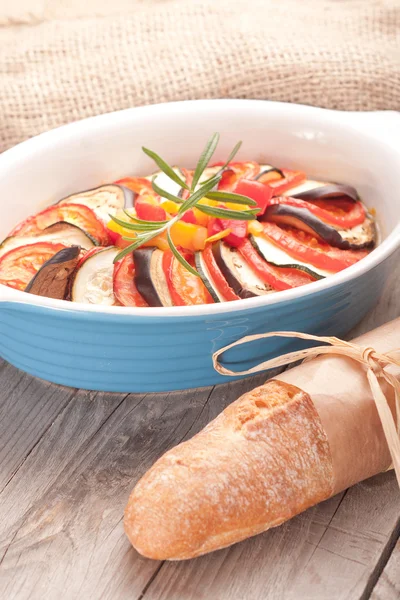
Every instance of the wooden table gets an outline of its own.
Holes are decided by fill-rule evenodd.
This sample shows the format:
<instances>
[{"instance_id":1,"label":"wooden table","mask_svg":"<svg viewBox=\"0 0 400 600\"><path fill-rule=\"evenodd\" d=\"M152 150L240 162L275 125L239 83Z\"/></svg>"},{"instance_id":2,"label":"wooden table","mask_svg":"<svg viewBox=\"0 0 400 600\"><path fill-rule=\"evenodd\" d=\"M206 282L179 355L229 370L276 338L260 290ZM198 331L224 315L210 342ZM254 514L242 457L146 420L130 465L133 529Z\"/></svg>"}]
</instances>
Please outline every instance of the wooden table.
<instances>
[{"instance_id":1,"label":"wooden table","mask_svg":"<svg viewBox=\"0 0 400 600\"><path fill-rule=\"evenodd\" d=\"M400 496L393 473L382 474L364 482L304 513L284 525L227 549L190 561L174 563L163 563L142 558L133 550L123 532L122 515L129 494L136 481L164 451L194 434L233 400L265 379L263 374L241 382L183 392L164 394L128 395L90 392L59 387L34 378L3 362L0 370L0 599L134 599L281 600L364 599L387 600L400 598ZM400 315L400 286L395 275L378 306L357 329L358 334Z\"/></svg>"}]
</instances>

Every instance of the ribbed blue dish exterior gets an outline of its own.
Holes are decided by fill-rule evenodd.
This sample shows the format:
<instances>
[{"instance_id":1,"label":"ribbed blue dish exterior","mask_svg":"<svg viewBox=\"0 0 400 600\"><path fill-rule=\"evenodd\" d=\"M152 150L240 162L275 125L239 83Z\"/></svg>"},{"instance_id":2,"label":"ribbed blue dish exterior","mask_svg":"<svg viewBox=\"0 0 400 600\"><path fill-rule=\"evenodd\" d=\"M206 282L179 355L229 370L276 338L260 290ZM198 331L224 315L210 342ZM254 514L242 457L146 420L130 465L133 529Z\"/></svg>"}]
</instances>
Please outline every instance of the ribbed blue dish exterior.
<instances>
[{"instance_id":1,"label":"ribbed blue dish exterior","mask_svg":"<svg viewBox=\"0 0 400 600\"><path fill-rule=\"evenodd\" d=\"M56 383L79 388L117 392L159 392L206 386L227 381L227 378L216 373L212 365L212 352L246 335L277 330L292 330L317 334L343 336L365 316L378 300L388 276L392 260L388 259L372 270L348 282L290 302L279 302L270 306L206 316L153 318L146 317L146 308L140 317L55 309L19 303L2 303L0 313L0 337L2 357L17 367L33 375ZM234 348L224 356L223 363L235 370L243 370L274 356L294 350L304 343L297 340L274 338Z\"/></svg>"}]
</instances>

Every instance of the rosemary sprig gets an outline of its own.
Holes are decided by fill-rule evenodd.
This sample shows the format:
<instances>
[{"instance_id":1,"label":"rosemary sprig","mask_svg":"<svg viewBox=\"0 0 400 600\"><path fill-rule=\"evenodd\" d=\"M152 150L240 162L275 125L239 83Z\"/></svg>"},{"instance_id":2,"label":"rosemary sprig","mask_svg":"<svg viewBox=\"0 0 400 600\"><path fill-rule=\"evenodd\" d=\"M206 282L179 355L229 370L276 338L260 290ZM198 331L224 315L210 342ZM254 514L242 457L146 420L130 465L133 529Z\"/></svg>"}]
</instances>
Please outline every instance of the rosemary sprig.
<instances>
[{"instance_id":1,"label":"rosemary sprig","mask_svg":"<svg viewBox=\"0 0 400 600\"><path fill-rule=\"evenodd\" d=\"M258 212L257 203L248 197L222 190L214 191L221 178L224 170L240 148L241 142L237 144L230 154L227 160L217 173L199 185L199 181L214 153L219 140L219 134L215 132L206 145L196 166L190 188L179 176L166 161L154 152L146 148L142 148L145 153L154 160L158 167L171 179L190 193L185 200L159 187L153 177L152 186L153 190L160 196L168 199L180 205L177 214L169 220L159 221L146 221L131 215L125 211L129 220L125 221L110 215L111 219L120 226L137 234L130 245L121 251L114 260L115 263L128 254L154 238L166 232L168 245L176 258L184 267L194 275L199 276L198 272L192 267L175 246L171 236L171 227L181 219L185 213L195 207L202 212L213 217L238 220L253 220ZM199 203L204 197L222 204L229 202L243 205L250 207L243 210L232 210L219 206L211 206ZM123 235L124 241L133 239Z\"/></svg>"}]
</instances>

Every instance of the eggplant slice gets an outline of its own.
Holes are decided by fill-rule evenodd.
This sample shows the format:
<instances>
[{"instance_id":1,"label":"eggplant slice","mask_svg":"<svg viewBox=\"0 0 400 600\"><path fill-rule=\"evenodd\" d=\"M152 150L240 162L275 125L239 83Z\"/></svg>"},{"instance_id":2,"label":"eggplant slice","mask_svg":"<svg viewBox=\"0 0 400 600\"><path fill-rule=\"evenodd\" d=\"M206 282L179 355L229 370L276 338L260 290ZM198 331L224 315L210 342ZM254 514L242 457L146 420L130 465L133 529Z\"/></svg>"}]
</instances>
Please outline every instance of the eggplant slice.
<instances>
[{"instance_id":1,"label":"eggplant slice","mask_svg":"<svg viewBox=\"0 0 400 600\"><path fill-rule=\"evenodd\" d=\"M150 307L169 306L173 306L172 300L170 295L166 278L162 266L163 256L163 252L156 248L151 247L149 248L142 248L134 251L133 255L135 267L135 284L138 291Z\"/></svg>"},{"instance_id":2,"label":"eggplant slice","mask_svg":"<svg viewBox=\"0 0 400 600\"><path fill-rule=\"evenodd\" d=\"M210 273L204 260L203 253L199 251L195 253L195 262L196 268L203 282L210 294L213 299L215 303L223 302L226 300L223 296L219 291Z\"/></svg>"},{"instance_id":3,"label":"eggplant slice","mask_svg":"<svg viewBox=\"0 0 400 600\"><path fill-rule=\"evenodd\" d=\"M75 225L63 221L54 224L43 230L43 232L34 236L12 236L5 239L0 246L0 257L9 251L17 247L33 244L39 242L48 242L61 243L67 246L79 246L85 250L88 250L98 244L91 236Z\"/></svg>"},{"instance_id":4,"label":"eggplant slice","mask_svg":"<svg viewBox=\"0 0 400 600\"><path fill-rule=\"evenodd\" d=\"M52 258L45 262L27 286L25 291L32 294L57 299L65 299L67 295L69 286L70 279L76 267L79 257L81 249L79 246L71 246L71 247L63 249L56 253Z\"/></svg>"},{"instance_id":5,"label":"eggplant slice","mask_svg":"<svg viewBox=\"0 0 400 600\"><path fill-rule=\"evenodd\" d=\"M115 216L117 212L123 209L129 209L133 208L136 194L131 190L121 185L109 184L68 196L56 203L61 205L76 204L84 205L93 210L100 220L106 223L110 220L110 215Z\"/></svg>"},{"instance_id":6,"label":"eggplant slice","mask_svg":"<svg viewBox=\"0 0 400 600\"><path fill-rule=\"evenodd\" d=\"M241 298L248 298L267 294L276 291L271 287L260 279L237 249L232 247L225 243L220 241L213 245L213 253L216 261L225 278L236 294Z\"/></svg>"},{"instance_id":7,"label":"eggplant slice","mask_svg":"<svg viewBox=\"0 0 400 600\"><path fill-rule=\"evenodd\" d=\"M376 239L376 230L374 221L367 216L362 224L350 229L340 230L324 222L306 208L296 207L285 204L277 204L268 207L260 220L271 221L281 225L287 225L305 231L326 242L332 246L346 250L351 249L362 249L374 246Z\"/></svg>"},{"instance_id":8,"label":"eggplant slice","mask_svg":"<svg viewBox=\"0 0 400 600\"><path fill-rule=\"evenodd\" d=\"M349 185L323 182L311 180L308 180L300 185L286 191L283 195L288 196L306 201L321 200L341 197L344 198L349 199L355 202L359 200L358 194L355 188Z\"/></svg>"},{"instance_id":9,"label":"eggplant slice","mask_svg":"<svg viewBox=\"0 0 400 600\"><path fill-rule=\"evenodd\" d=\"M108 247L103 249L99 249L80 264L73 277L71 288L71 301L90 304L106 305L110 306L115 304L115 298L113 290L113 278L114 266L113 262L120 250L114 247Z\"/></svg>"},{"instance_id":10,"label":"eggplant slice","mask_svg":"<svg viewBox=\"0 0 400 600\"><path fill-rule=\"evenodd\" d=\"M326 271L313 266L313 265L299 261L291 256L283 250L278 247L263 236L259 236L251 235L249 239L262 258L272 265L284 268L298 269L308 274L316 279L322 279L327 276L332 274L332 272Z\"/></svg>"}]
</instances>

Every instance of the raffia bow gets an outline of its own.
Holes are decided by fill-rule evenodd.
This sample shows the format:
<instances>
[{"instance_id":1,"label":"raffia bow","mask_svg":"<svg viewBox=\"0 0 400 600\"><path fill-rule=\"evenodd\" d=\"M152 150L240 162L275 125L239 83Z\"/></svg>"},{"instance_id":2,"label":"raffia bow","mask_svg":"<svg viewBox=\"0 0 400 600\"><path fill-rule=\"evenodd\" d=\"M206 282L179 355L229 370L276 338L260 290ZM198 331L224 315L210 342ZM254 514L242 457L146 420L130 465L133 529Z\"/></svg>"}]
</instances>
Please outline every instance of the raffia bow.
<instances>
[{"instance_id":1,"label":"raffia bow","mask_svg":"<svg viewBox=\"0 0 400 600\"><path fill-rule=\"evenodd\" d=\"M216 371L223 375L229 376L246 375L273 368L281 367L300 360L307 360L320 355L327 354L338 355L353 359L365 367L367 377L387 442L392 460L392 467L395 471L398 483L400 487L400 382L395 376L384 369L391 364L400 367L400 349L385 353L380 353L371 347L362 347L352 343L344 341L335 337L326 337L297 332L281 331L268 333L251 335L245 337L216 351L213 355L213 364ZM328 346L319 346L292 352L283 355L266 361L248 370L235 372L221 365L218 360L221 354L234 347L257 340L270 337L277 337L298 338L308 340L312 340L329 344ZM385 380L395 391L395 418L393 415L386 397L383 391L379 380Z\"/></svg>"}]
</instances>

